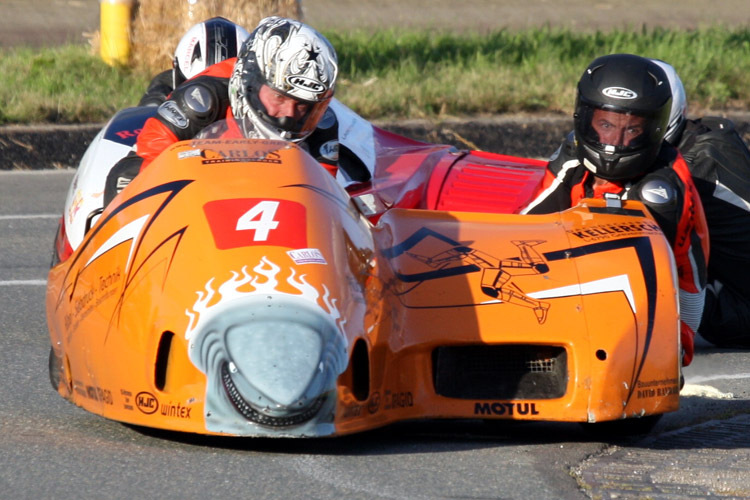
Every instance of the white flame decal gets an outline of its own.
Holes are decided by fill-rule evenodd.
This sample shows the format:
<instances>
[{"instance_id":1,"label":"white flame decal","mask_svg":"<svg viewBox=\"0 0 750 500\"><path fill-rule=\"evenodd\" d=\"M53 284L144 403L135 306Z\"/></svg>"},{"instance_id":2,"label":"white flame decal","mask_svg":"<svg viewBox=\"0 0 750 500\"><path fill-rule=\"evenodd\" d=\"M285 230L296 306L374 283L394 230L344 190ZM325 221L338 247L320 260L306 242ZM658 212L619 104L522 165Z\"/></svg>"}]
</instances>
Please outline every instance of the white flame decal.
<instances>
[{"instance_id":1,"label":"white flame decal","mask_svg":"<svg viewBox=\"0 0 750 500\"><path fill-rule=\"evenodd\" d=\"M300 291L303 297L314 303L318 303L318 299L321 295L316 289L305 280L306 275L302 274L297 281L296 276L295 268L290 268L291 273L286 281L292 286ZM339 328L343 332L343 328L346 322L341 316L339 311L336 305L337 299L330 299L330 292L324 283L322 286L324 293L322 300L326 310Z\"/></svg>"},{"instance_id":2,"label":"white flame decal","mask_svg":"<svg viewBox=\"0 0 750 500\"><path fill-rule=\"evenodd\" d=\"M305 275L300 275L299 280L295 279L295 268L290 268L291 274L286 280L290 285L299 290L304 297L314 303L316 303L320 295L316 289L305 280Z\"/></svg>"},{"instance_id":3,"label":"white flame decal","mask_svg":"<svg viewBox=\"0 0 750 500\"><path fill-rule=\"evenodd\" d=\"M208 312L220 304L225 303L233 299L251 294L265 294L269 293L291 295L278 289L277 275L281 272L281 268L263 256L260 262L253 269L254 274L249 273L245 265L240 272L231 271L232 277L214 289L213 284L214 278L209 279L203 290L196 292L198 297L192 308L185 311L189 319L189 323L186 333L186 339L190 340L198 329L202 317ZM328 289L323 283L321 286L323 290L322 305L318 300L321 296L320 291L306 281L304 273L297 278L295 268L290 268L286 282L300 292L299 296L312 303L320 306L322 310L328 314L343 334L346 321L342 316L337 306L338 299L332 298ZM254 290L242 291L238 289L249 284ZM218 302L212 306L207 305L218 295Z\"/></svg>"},{"instance_id":4,"label":"white flame decal","mask_svg":"<svg viewBox=\"0 0 750 500\"><path fill-rule=\"evenodd\" d=\"M325 285L323 286L325 293L323 297L323 301L329 313L339 328L343 333L344 329L344 325L346 324L346 319L342 318L336 305L338 299L330 299L330 295L329 291Z\"/></svg>"}]
</instances>

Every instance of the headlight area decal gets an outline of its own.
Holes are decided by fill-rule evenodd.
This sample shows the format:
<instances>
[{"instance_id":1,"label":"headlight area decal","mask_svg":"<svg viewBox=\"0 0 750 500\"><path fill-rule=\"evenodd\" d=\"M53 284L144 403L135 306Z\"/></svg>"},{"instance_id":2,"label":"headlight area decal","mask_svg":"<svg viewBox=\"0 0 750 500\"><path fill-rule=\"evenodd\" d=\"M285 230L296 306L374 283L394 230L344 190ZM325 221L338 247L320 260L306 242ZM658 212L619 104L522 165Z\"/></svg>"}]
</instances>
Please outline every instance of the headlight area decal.
<instances>
[{"instance_id":1,"label":"headlight area decal","mask_svg":"<svg viewBox=\"0 0 750 500\"><path fill-rule=\"evenodd\" d=\"M640 360L636 360L637 367L630 382L625 404L628 404L636 389L636 382L639 378L648 355L650 345L653 334L656 310L657 293L656 264L649 236L639 236L635 237L599 242L575 248L544 253L544 257L548 262L581 257L596 253L606 252L630 248L634 250L639 261L640 267L647 292L647 326L643 352Z\"/></svg>"},{"instance_id":2,"label":"headlight area decal","mask_svg":"<svg viewBox=\"0 0 750 500\"><path fill-rule=\"evenodd\" d=\"M546 242L542 240L522 240L512 241L518 250L516 255L497 258L469 245L464 244L423 226L403 241L383 251L384 257L392 261L407 256L420 262L426 267L424 272L405 274L396 272L397 281L392 285L392 293L397 296L406 295L424 282L478 272L482 273L481 285L483 293L495 299L481 304L499 303L503 302L531 309L540 325L544 323L552 306L549 300L561 297L622 291L635 315L635 305L628 275L617 275L587 283L576 283L566 287L525 293L515 284L513 278L519 276L542 275L548 273L552 262L581 257L593 254L632 248L638 260L642 278L647 290L647 326L642 357L636 361L626 402L631 398L648 354L654 328L657 296L656 266L649 236L637 236L592 243L579 247L541 253L538 247ZM428 255L415 252L415 248L424 240L429 240L435 250Z\"/></svg>"},{"instance_id":3,"label":"headlight area decal","mask_svg":"<svg viewBox=\"0 0 750 500\"><path fill-rule=\"evenodd\" d=\"M167 183L151 188L128 199L113 209L106 219L97 223L95 228L90 231L79 248L75 253L67 272L56 307L59 307L67 291L70 299L74 295L79 273L102 255L119 244L131 241L133 246L129 258L129 269L127 269L126 288L132 280L132 276L137 273L139 267L132 265L139 253L143 236L147 233L154 222L179 192L192 182L192 180L181 180ZM122 228L114 239L108 240L105 244L106 248L97 249L92 257L80 268L76 266L79 258L85 254L85 250L91 243L102 228L107 226L110 220L125 209L141 201L164 194L168 195L151 216L132 221L128 229ZM175 236L179 238L184 231L182 227L166 238L165 242ZM69 276L73 270L77 270L75 276Z\"/></svg>"}]
</instances>

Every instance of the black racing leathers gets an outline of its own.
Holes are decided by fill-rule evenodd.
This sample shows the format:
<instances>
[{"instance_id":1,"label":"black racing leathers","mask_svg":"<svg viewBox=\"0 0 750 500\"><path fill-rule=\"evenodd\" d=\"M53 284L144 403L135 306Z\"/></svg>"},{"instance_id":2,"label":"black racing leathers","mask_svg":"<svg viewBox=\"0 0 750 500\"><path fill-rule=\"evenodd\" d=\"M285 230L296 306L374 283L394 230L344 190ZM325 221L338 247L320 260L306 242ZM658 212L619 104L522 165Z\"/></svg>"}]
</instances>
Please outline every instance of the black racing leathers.
<instances>
[{"instance_id":1,"label":"black racing leathers","mask_svg":"<svg viewBox=\"0 0 750 500\"><path fill-rule=\"evenodd\" d=\"M711 253L708 266L708 284L703 318L699 328L700 335L717 346L750 348L750 152L731 121L716 117L706 117L698 120L688 120L677 147L683 155L688 164L703 204L709 231Z\"/></svg>"},{"instance_id":2,"label":"black racing leathers","mask_svg":"<svg viewBox=\"0 0 750 500\"><path fill-rule=\"evenodd\" d=\"M164 102L174 89L173 84L173 70L166 70L156 75L151 81L145 93L141 98L137 106L159 106Z\"/></svg>"}]
</instances>

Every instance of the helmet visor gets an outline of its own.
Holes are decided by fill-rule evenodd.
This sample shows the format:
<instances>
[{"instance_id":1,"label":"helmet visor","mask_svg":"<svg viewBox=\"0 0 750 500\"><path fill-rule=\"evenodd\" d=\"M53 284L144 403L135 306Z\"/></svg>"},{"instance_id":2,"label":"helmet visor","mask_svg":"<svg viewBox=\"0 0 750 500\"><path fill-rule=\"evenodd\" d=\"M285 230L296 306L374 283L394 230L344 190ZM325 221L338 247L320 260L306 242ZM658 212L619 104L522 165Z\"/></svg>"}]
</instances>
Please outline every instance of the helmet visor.
<instances>
[{"instance_id":1,"label":"helmet visor","mask_svg":"<svg viewBox=\"0 0 750 500\"><path fill-rule=\"evenodd\" d=\"M275 130L282 139L293 141L302 140L314 131L330 103L330 97L319 101L313 102L301 100L266 85L261 85L258 92L252 92L251 101L259 119L270 129Z\"/></svg>"},{"instance_id":2,"label":"helmet visor","mask_svg":"<svg viewBox=\"0 0 750 500\"><path fill-rule=\"evenodd\" d=\"M579 105L577 121L579 137L588 145L605 154L625 154L650 148L661 141L664 133L662 120L650 113L644 113L594 106L583 103Z\"/></svg>"}]
</instances>

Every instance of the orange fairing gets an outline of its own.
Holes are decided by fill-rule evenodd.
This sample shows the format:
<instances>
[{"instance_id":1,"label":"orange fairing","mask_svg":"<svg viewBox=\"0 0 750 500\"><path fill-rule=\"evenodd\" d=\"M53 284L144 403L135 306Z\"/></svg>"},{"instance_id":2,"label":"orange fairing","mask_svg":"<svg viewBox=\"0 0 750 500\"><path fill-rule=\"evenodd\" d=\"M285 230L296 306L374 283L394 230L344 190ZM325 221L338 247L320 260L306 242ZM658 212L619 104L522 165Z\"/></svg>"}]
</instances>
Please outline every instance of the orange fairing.
<instances>
[{"instance_id":1,"label":"orange fairing","mask_svg":"<svg viewBox=\"0 0 750 500\"><path fill-rule=\"evenodd\" d=\"M50 270L46 307L52 344L51 374L61 395L87 410L125 423L197 433L248 436L327 436L362 431L404 419L429 418L484 418L597 422L657 414L678 409L679 347L674 265L668 246L657 225L635 201L614 208L592 200L563 213L542 216L397 208L382 209L374 227L335 180L301 148L278 141L206 140L175 144L144 171L108 206L69 259ZM431 164L447 176L457 156L446 149L431 149ZM402 192L428 192L429 170L420 189L414 185ZM527 169L541 168L528 160Z\"/></svg>"}]
</instances>

